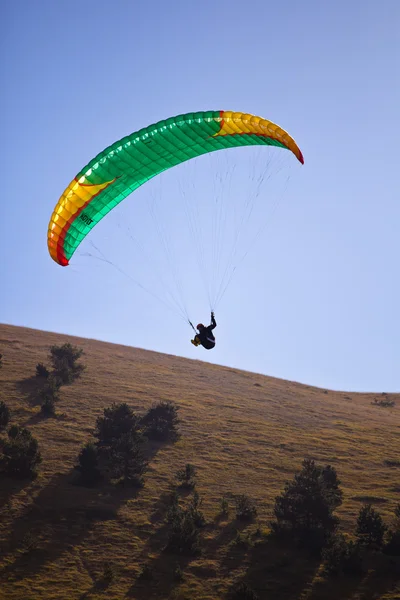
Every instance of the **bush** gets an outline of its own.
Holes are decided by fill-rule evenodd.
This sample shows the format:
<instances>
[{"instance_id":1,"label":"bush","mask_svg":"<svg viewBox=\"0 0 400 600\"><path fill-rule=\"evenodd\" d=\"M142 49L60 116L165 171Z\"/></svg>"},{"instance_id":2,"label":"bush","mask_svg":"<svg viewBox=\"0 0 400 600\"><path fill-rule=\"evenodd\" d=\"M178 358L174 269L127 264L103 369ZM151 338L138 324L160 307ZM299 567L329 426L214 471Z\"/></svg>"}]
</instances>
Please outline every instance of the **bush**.
<instances>
[{"instance_id":1,"label":"bush","mask_svg":"<svg viewBox=\"0 0 400 600\"><path fill-rule=\"evenodd\" d=\"M166 441L175 440L178 436L178 426L179 422L178 413L178 408L173 402L167 401L162 401L152 407L141 420L145 435L151 440Z\"/></svg>"},{"instance_id":2,"label":"bush","mask_svg":"<svg viewBox=\"0 0 400 600\"><path fill-rule=\"evenodd\" d=\"M176 474L176 478L182 488L193 489L195 486L196 469L192 464L188 463L185 467L178 470Z\"/></svg>"},{"instance_id":3,"label":"bush","mask_svg":"<svg viewBox=\"0 0 400 600\"><path fill-rule=\"evenodd\" d=\"M193 556L199 553L199 530L190 511L182 511L177 512L175 519L171 522L166 550L180 554Z\"/></svg>"},{"instance_id":4,"label":"bush","mask_svg":"<svg viewBox=\"0 0 400 600\"><path fill-rule=\"evenodd\" d=\"M333 537L328 547L324 548L322 555L324 563L324 571L326 574L335 576L343 574L350 575L358 575L364 571L362 552L360 546L352 541L347 541L345 537L341 534Z\"/></svg>"},{"instance_id":5,"label":"bush","mask_svg":"<svg viewBox=\"0 0 400 600\"><path fill-rule=\"evenodd\" d=\"M0 353L0 367L1 369L3 365L2 362L3 355Z\"/></svg>"},{"instance_id":6,"label":"bush","mask_svg":"<svg viewBox=\"0 0 400 600\"><path fill-rule=\"evenodd\" d=\"M148 463L143 451L143 441L142 437L134 432L129 432L121 435L112 448L110 458L111 476L118 479L124 483L136 486L142 486L144 481L143 476L147 469Z\"/></svg>"},{"instance_id":7,"label":"bush","mask_svg":"<svg viewBox=\"0 0 400 600\"><path fill-rule=\"evenodd\" d=\"M80 473L84 483L91 485L100 480L102 476L100 471L99 464L98 450L95 444L89 441L82 449L78 458L79 464L76 468Z\"/></svg>"},{"instance_id":8,"label":"bush","mask_svg":"<svg viewBox=\"0 0 400 600\"><path fill-rule=\"evenodd\" d=\"M43 403L49 399L53 400L54 402L59 400L59 393L60 383L52 374L39 389L37 393L37 399L42 401Z\"/></svg>"},{"instance_id":9,"label":"bush","mask_svg":"<svg viewBox=\"0 0 400 600\"><path fill-rule=\"evenodd\" d=\"M6 428L9 422L10 416L10 412L8 407L4 401L0 401L0 431L1 431Z\"/></svg>"},{"instance_id":10,"label":"bush","mask_svg":"<svg viewBox=\"0 0 400 600\"><path fill-rule=\"evenodd\" d=\"M125 403L121 403L119 404L113 403L111 407L104 409L104 415L97 418L95 432L94 434L98 441L99 446L104 446L109 447L115 444L120 437L133 431L137 431L139 423L139 419L135 415L130 407Z\"/></svg>"},{"instance_id":11,"label":"bush","mask_svg":"<svg viewBox=\"0 0 400 600\"><path fill-rule=\"evenodd\" d=\"M359 543L365 546L378 548L382 548L385 533L387 529L380 514L369 504L366 504L360 509L357 521L356 535Z\"/></svg>"},{"instance_id":12,"label":"bush","mask_svg":"<svg viewBox=\"0 0 400 600\"><path fill-rule=\"evenodd\" d=\"M250 521L257 516L257 509L254 501L246 495L241 495L236 497L235 501L236 507L236 519L243 521Z\"/></svg>"},{"instance_id":13,"label":"bush","mask_svg":"<svg viewBox=\"0 0 400 600\"><path fill-rule=\"evenodd\" d=\"M169 529L168 542L166 549L179 554L190 555L196 555L199 551L199 529L205 525L205 519L203 514L200 510L201 502L199 495L195 492L191 501L186 510L180 507L178 494L176 492L171 495L170 505L167 513L166 520L170 527Z\"/></svg>"},{"instance_id":14,"label":"bush","mask_svg":"<svg viewBox=\"0 0 400 600\"><path fill-rule=\"evenodd\" d=\"M3 456L1 457L2 469L6 474L12 477L31 477L35 476L37 467L42 461L41 455L38 448L38 443L29 430L14 424L8 431L8 439L3 444Z\"/></svg>"},{"instance_id":15,"label":"bush","mask_svg":"<svg viewBox=\"0 0 400 600\"><path fill-rule=\"evenodd\" d=\"M85 369L85 365L80 364L76 361L84 354L83 350L68 343L66 343L60 346L53 345L50 349L50 359L53 369L54 375L60 380L62 384L69 384L81 376L82 373Z\"/></svg>"},{"instance_id":16,"label":"bush","mask_svg":"<svg viewBox=\"0 0 400 600\"><path fill-rule=\"evenodd\" d=\"M55 404L54 399L50 398L46 398L42 405L41 406L41 412L43 416L47 417L51 417L55 415Z\"/></svg>"},{"instance_id":17,"label":"bush","mask_svg":"<svg viewBox=\"0 0 400 600\"><path fill-rule=\"evenodd\" d=\"M50 375L41 388L37 391L37 398L41 403L41 413L45 416L55 416L55 402L59 400L59 383L52 374Z\"/></svg>"},{"instance_id":18,"label":"bush","mask_svg":"<svg viewBox=\"0 0 400 600\"><path fill-rule=\"evenodd\" d=\"M337 477L336 470L330 466L322 467L318 466L311 460L303 460L302 470L294 478L293 482L287 482L283 493L276 498L274 510L276 521L271 523L272 528L275 533L289 532L299 543L307 546L312 550L318 552L327 541L338 525L338 520L332 513L342 502L342 492L339 488L340 481Z\"/></svg>"},{"instance_id":19,"label":"bush","mask_svg":"<svg viewBox=\"0 0 400 600\"><path fill-rule=\"evenodd\" d=\"M200 528L204 526L206 521L204 515L200 509L202 502L199 495L197 491L195 491L192 499L189 505L187 510L193 519L196 526Z\"/></svg>"},{"instance_id":20,"label":"bush","mask_svg":"<svg viewBox=\"0 0 400 600\"><path fill-rule=\"evenodd\" d=\"M233 541L233 544L238 547L243 548L247 548L252 545L251 544L251 540L250 535L247 531L247 533L237 531L236 535Z\"/></svg>"},{"instance_id":21,"label":"bush","mask_svg":"<svg viewBox=\"0 0 400 600\"><path fill-rule=\"evenodd\" d=\"M39 378L43 378L47 379L49 377L50 373L46 366L44 364L40 363L39 362L36 366L36 377Z\"/></svg>"}]
</instances>

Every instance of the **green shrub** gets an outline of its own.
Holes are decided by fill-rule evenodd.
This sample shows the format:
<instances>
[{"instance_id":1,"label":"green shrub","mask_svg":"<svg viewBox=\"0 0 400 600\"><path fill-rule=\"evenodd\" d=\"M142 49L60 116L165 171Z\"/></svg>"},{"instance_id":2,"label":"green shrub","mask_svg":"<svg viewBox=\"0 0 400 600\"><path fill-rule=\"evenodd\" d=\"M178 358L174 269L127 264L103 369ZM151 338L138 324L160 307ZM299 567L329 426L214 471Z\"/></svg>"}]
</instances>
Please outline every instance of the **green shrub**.
<instances>
[{"instance_id":1,"label":"green shrub","mask_svg":"<svg viewBox=\"0 0 400 600\"><path fill-rule=\"evenodd\" d=\"M203 513L200 509L201 505L202 505L202 501L197 491L195 491L191 500L188 507L187 511L191 516L196 526L200 528L204 526L206 521Z\"/></svg>"},{"instance_id":2,"label":"green shrub","mask_svg":"<svg viewBox=\"0 0 400 600\"><path fill-rule=\"evenodd\" d=\"M131 408L125 403L121 403L119 404L113 403L111 407L104 409L103 416L97 418L96 423L96 428L94 434L98 441L98 446L112 447L120 437L133 431L138 431L139 420L136 416Z\"/></svg>"},{"instance_id":3,"label":"green shrub","mask_svg":"<svg viewBox=\"0 0 400 600\"><path fill-rule=\"evenodd\" d=\"M371 504L367 504L360 509L357 521L356 534L358 540L360 544L370 547L381 548L383 544L385 533L387 529L379 512L374 509Z\"/></svg>"},{"instance_id":4,"label":"green shrub","mask_svg":"<svg viewBox=\"0 0 400 600\"><path fill-rule=\"evenodd\" d=\"M62 384L69 384L79 378L86 367L82 364L78 363L79 358L84 354L83 350L68 343L66 343L60 346L54 345L50 348L50 359L53 369L54 375L60 380Z\"/></svg>"},{"instance_id":5,"label":"green shrub","mask_svg":"<svg viewBox=\"0 0 400 600\"><path fill-rule=\"evenodd\" d=\"M36 366L36 377L39 378L43 378L47 379L50 375L50 373L46 366L42 363L38 363Z\"/></svg>"},{"instance_id":6,"label":"green shrub","mask_svg":"<svg viewBox=\"0 0 400 600\"><path fill-rule=\"evenodd\" d=\"M363 557L360 545L348 540L341 534L333 537L330 543L322 552L322 556L324 563L324 572L328 575L338 576L343 574L348 575L358 575L364 572Z\"/></svg>"},{"instance_id":7,"label":"green shrub","mask_svg":"<svg viewBox=\"0 0 400 600\"><path fill-rule=\"evenodd\" d=\"M41 406L41 412L43 416L47 417L51 417L55 415L55 403L54 399L50 398L46 398Z\"/></svg>"},{"instance_id":8,"label":"green shrub","mask_svg":"<svg viewBox=\"0 0 400 600\"><path fill-rule=\"evenodd\" d=\"M256 506L255 501L246 495L240 495L235 498L236 510L236 519L243 521L252 521L257 515L257 510Z\"/></svg>"},{"instance_id":9,"label":"green shrub","mask_svg":"<svg viewBox=\"0 0 400 600\"><path fill-rule=\"evenodd\" d=\"M306 546L314 552L318 552L336 529L339 521L332 513L342 502L342 492L339 487L340 482L334 468L330 466L322 467L318 466L311 460L305 459L301 470L291 482L287 482L283 493L276 498L274 512L276 520L271 523L272 530L277 534L288 533L302 545Z\"/></svg>"},{"instance_id":10,"label":"green shrub","mask_svg":"<svg viewBox=\"0 0 400 600\"><path fill-rule=\"evenodd\" d=\"M148 466L148 462L144 454L143 442L143 438L134 432L129 432L120 436L113 446L110 453L109 461L112 477L118 479L124 483L135 486L142 486L144 482L143 476L146 471Z\"/></svg>"},{"instance_id":11,"label":"green shrub","mask_svg":"<svg viewBox=\"0 0 400 600\"><path fill-rule=\"evenodd\" d=\"M2 450L1 465L2 469L8 476L15 477L34 477L38 466L42 461L41 455L38 448L38 443L29 430L18 425L10 426L8 433L8 440L4 441Z\"/></svg>"},{"instance_id":12,"label":"green shrub","mask_svg":"<svg viewBox=\"0 0 400 600\"><path fill-rule=\"evenodd\" d=\"M176 474L176 478L182 488L192 489L195 487L196 469L192 464L188 463L185 467L178 470Z\"/></svg>"},{"instance_id":13,"label":"green shrub","mask_svg":"<svg viewBox=\"0 0 400 600\"><path fill-rule=\"evenodd\" d=\"M141 423L145 434L149 439L161 441L165 442L177 439L178 435L178 427L179 423L178 412L178 408L172 401L162 401L152 407L142 418Z\"/></svg>"},{"instance_id":14,"label":"green shrub","mask_svg":"<svg viewBox=\"0 0 400 600\"><path fill-rule=\"evenodd\" d=\"M192 556L198 554L199 550L199 529L196 525L193 517L191 513L187 511L181 511L171 523L168 536L168 541L166 549L172 552L188 556Z\"/></svg>"}]
</instances>

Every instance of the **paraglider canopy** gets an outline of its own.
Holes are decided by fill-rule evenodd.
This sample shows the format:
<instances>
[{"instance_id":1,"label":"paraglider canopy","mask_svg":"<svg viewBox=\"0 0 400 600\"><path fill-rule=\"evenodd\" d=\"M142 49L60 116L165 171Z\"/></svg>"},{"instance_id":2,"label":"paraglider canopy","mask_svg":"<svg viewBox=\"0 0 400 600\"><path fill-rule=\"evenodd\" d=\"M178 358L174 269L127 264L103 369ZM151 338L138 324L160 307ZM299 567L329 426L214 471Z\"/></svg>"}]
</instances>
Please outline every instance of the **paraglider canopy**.
<instances>
[{"instance_id":1,"label":"paraglider canopy","mask_svg":"<svg viewBox=\"0 0 400 600\"><path fill-rule=\"evenodd\" d=\"M246 113L227 111L207 111L181 115L164 120L133 133L105 149L78 173L62 194L52 214L48 229L48 249L53 260L63 266L67 266L72 256L82 241L96 224L133 191L164 170L206 153L233 147L257 145L274 146L290 150L303 165L304 161L301 151L291 136L279 126L265 119Z\"/></svg>"}]
</instances>

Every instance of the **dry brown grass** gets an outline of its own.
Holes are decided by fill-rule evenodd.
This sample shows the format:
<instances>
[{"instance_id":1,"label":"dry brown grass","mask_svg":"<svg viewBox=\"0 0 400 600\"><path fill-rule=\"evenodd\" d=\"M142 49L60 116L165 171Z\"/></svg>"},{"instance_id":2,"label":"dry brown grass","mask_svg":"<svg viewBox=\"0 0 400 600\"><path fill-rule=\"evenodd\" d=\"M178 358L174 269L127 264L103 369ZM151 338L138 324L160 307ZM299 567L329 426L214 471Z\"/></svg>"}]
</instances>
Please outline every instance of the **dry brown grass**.
<instances>
[{"instance_id":1,"label":"dry brown grass","mask_svg":"<svg viewBox=\"0 0 400 600\"><path fill-rule=\"evenodd\" d=\"M339 514L343 528L352 531L361 502L372 501L387 520L399 499L400 469L397 465L400 445L400 394L388 394L397 403L393 409L370 405L377 394L337 392L143 350L0 324L0 350L3 354L3 367L0 371L0 400L5 400L12 411L12 421L28 426L39 441L43 459L38 478L32 482L2 482L0 535L1 545L0 576L0 598L34 600L41 598L64 600L105 598L213 600L224 598L233 583L249 573L266 578L265 598L307 599L328 598L400 598L393 582L382 578L372 584L369 580L338 589L323 584L315 565L300 557L260 544L244 550L231 545L237 531L232 512L226 521L216 519L221 496L245 493L257 499L261 529L267 529L275 497L307 457L336 466L345 496ZM81 447L89 438L97 416L114 401L125 401L137 411L142 413L158 400L174 400L180 407L182 438L174 445L159 446L152 460L144 488L138 492L103 486L91 489L71 485L71 473ZM191 461L198 469L198 490L204 499L203 508L209 524L204 532L202 557L181 562L185 580L179 584L172 579L177 559L160 552L165 539L164 498L169 489L176 469ZM61 389L61 400L57 405L58 419L42 419L28 396L37 362L46 362L50 345L70 341L84 349L87 369L80 381ZM104 590L99 580L106 560L116 565L117 579ZM27 554L21 551L28 531L38 539L38 547ZM140 566L150 564L155 575L148 581L138 579ZM253 536L257 524L247 527Z\"/></svg>"}]
</instances>

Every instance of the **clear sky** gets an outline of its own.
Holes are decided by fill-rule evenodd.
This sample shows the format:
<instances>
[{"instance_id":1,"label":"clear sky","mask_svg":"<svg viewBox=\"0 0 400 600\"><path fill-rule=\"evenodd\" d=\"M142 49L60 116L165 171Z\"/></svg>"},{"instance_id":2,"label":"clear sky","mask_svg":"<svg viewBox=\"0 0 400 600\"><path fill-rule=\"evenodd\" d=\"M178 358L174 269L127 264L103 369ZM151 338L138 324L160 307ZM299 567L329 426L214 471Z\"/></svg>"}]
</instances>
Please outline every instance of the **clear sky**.
<instances>
[{"instance_id":1,"label":"clear sky","mask_svg":"<svg viewBox=\"0 0 400 600\"><path fill-rule=\"evenodd\" d=\"M2 0L0 18L1 70L1 133L0 322L100 339L204 360L328 388L373 391L400 391L400 236L399 146L400 128L400 0L302 0L181 0L112 0ZM123 136L163 118L194 110L222 110L251 112L280 124L297 140L306 160L303 168L285 151L291 177L270 223L237 271L217 310L217 346L211 353L190 344L191 329L185 322L116 269L83 254L92 251L91 242L147 288L150 268L136 252L128 233L136 230L151 242L155 237L145 211L151 194L168 235L178 243L172 265L179 262L190 316L196 322L209 319L209 307L199 277L189 263L191 243L177 207L179 197L198 198L202 206L212 200L214 182L238 165L230 191L232 202L245 198L248 178L243 152L229 155L227 172L221 159L182 165L141 188L96 227L65 269L55 264L48 255L46 237L49 217L62 191L81 168L102 149ZM260 223L280 193L273 177L258 197Z\"/></svg>"}]
</instances>

